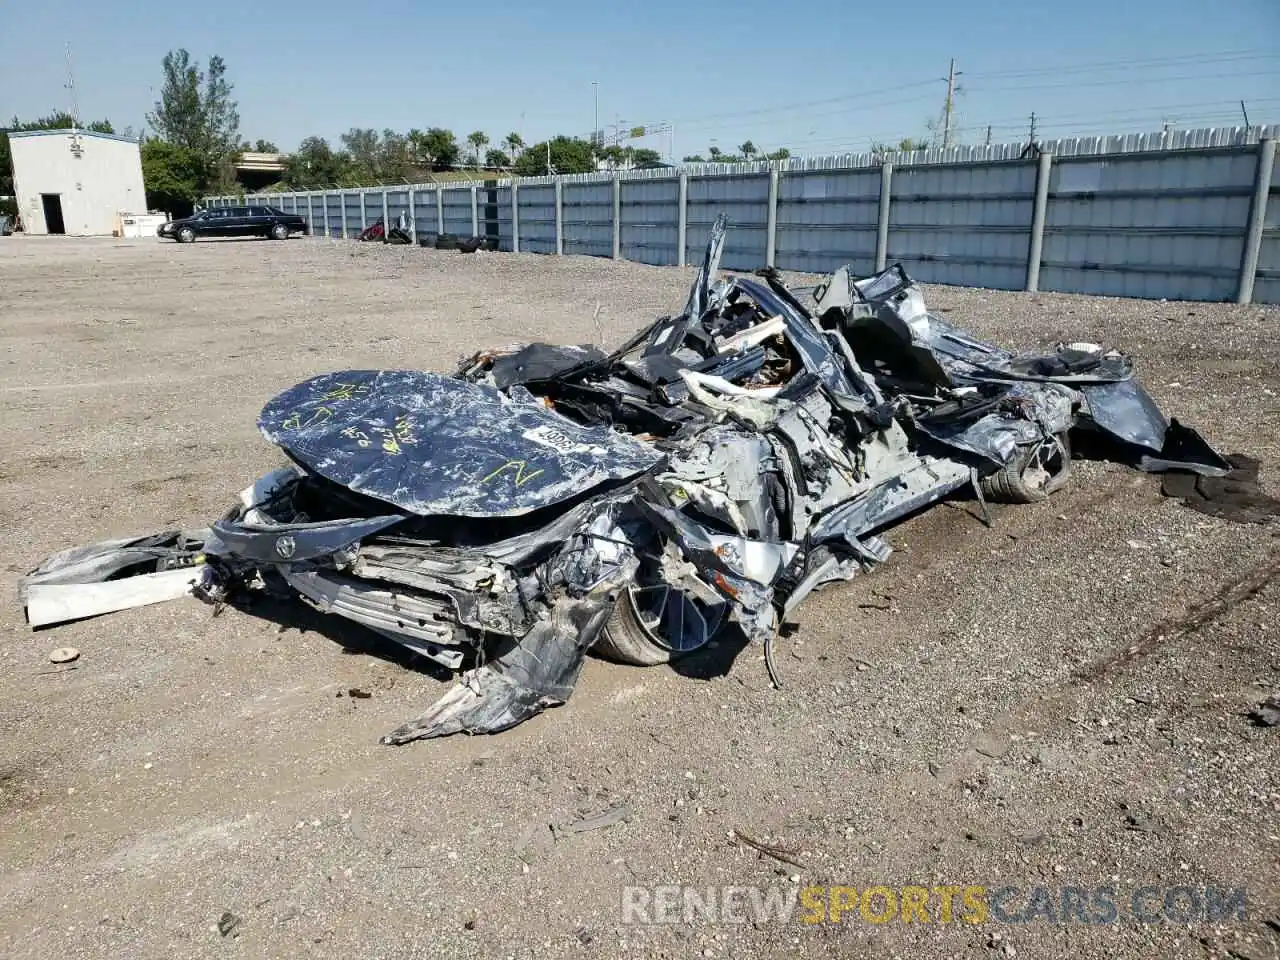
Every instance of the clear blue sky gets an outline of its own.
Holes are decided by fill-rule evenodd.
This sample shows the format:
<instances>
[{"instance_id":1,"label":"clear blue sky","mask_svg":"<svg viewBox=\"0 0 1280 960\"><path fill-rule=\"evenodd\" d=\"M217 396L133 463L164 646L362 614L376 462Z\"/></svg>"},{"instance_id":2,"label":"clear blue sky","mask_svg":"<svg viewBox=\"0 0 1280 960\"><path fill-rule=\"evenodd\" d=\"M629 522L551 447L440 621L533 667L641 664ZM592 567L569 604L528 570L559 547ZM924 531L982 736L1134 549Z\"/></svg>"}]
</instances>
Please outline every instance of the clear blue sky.
<instances>
[{"instance_id":1,"label":"clear blue sky","mask_svg":"<svg viewBox=\"0 0 1280 960\"><path fill-rule=\"evenodd\" d=\"M598 81L600 124L671 121L676 156L705 152L712 142L729 153L748 137L762 150L784 145L800 155L865 150L871 141L921 135L942 110L949 57L961 71L956 124L961 142L981 142L990 123L994 142L1020 140L1034 109L1043 136L1150 131L1167 119L1180 127L1240 124L1239 99L1246 99L1251 123L1280 122L1280 0L1076 0L1067 4L1005 0L923 0L869 4L846 0L585 2L384 2L357 14L358 5L333 0L193 3L182 0L9 0L0 22L0 116L30 118L67 106L65 43L71 41L81 117L140 127L159 90L161 58L169 48L186 47L197 59L223 55L238 99L243 137L271 139L287 150L311 133L334 139L351 126L406 129L445 125L461 138L478 127L496 141L514 129L529 143L557 132L586 135L593 125L593 81ZM667 154L665 135L645 142Z\"/></svg>"}]
</instances>

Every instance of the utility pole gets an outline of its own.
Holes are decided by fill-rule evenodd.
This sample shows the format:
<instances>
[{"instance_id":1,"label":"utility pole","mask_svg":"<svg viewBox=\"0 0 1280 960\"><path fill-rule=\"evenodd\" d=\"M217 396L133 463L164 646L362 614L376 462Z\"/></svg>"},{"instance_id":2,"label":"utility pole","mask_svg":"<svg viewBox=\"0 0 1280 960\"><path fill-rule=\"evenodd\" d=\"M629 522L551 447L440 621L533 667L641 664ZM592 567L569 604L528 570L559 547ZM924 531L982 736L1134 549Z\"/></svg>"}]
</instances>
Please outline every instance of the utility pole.
<instances>
[{"instance_id":1,"label":"utility pole","mask_svg":"<svg viewBox=\"0 0 1280 960\"><path fill-rule=\"evenodd\" d=\"M955 58L950 58L949 71L947 79L947 92L944 110L943 149L948 148L951 144L953 109L956 73L955 66Z\"/></svg>"},{"instance_id":2,"label":"utility pole","mask_svg":"<svg viewBox=\"0 0 1280 960\"><path fill-rule=\"evenodd\" d=\"M985 139L984 146L989 147L991 143L992 131L992 126L989 124L986 129L986 134Z\"/></svg>"},{"instance_id":3,"label":"utility pole","mask_svg":"<svg viewBox=\"0 0 1280 960\"><path fill-rule=\"evenodd\" d=\"M1033 110L1030 116L1029 131L1029 141L1032 145L1036 142L1037 122L1037 118Z\"/></svg>"},{"instance_id":4,"label":"utility pole","mask_svg":"<svg viewBox=\"0 0 1280 960\"><path fill-rule=\"evenodd\" d=\"M1249 129L1250 125L1247 110L1245 105L1245 101L1243 99L1240 101L1240 105L1244 121L1245 127Z\"/></svg>"},{"instance_id":5,"label":"utility pole","mask_svg":"<svg viewBox=\"0 0 1280 960\"><path fill-rule=\"evenodd\" d=\"M591 139L594 144L598 147L602 145L599 124L599 81L592 81L593 92L594 96L594 122Z\"/></svg>"}]
</instances>

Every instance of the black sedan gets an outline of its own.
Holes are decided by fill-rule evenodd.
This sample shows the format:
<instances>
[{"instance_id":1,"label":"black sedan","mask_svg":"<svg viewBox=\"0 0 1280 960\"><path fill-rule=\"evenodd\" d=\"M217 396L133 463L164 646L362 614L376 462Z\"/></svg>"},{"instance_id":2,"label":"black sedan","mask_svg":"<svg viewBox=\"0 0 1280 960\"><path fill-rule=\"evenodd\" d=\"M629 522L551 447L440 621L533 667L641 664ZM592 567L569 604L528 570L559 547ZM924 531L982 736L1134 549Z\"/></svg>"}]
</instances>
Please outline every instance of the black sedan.
<instances>
[{"instance_id":1,"label":"black sedan","mask_svg":"<svg viewBox=\"0 0 1280 960\"><path fill-rule=\"evenodd\" d=\"M287 213L277 208L268 206L245 206L241 207L214 207L196 213L189 217L166 222L157 229L158 237L175 239L179 242L192 242L198 237L245 237L256 236L284 240L294 233L307 233L307 224L301 216Z\"/></svg>"}]
</instances>

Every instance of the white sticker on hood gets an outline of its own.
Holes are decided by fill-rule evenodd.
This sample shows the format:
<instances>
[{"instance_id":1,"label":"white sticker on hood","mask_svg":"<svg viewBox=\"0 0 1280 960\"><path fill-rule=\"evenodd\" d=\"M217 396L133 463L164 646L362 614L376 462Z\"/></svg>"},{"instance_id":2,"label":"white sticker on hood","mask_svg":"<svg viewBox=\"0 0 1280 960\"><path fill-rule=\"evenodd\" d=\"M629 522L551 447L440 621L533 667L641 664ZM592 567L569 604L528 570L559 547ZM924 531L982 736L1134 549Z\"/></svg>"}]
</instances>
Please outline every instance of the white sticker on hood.
<instances>
[{"instance_id":1,"label":"white sticker on hood","mask_svg":"<svg viewBox=\"0 0 1280 960\"><path fill-rule=\"evenodd\" d=\"M526 430L522 435L526 439L534 442L563 454L592 452L597 453L604 453L603 449L597 446L580 442L571 437L561 430L551 425L543 425Z\"/></svg>"}]
</instances>

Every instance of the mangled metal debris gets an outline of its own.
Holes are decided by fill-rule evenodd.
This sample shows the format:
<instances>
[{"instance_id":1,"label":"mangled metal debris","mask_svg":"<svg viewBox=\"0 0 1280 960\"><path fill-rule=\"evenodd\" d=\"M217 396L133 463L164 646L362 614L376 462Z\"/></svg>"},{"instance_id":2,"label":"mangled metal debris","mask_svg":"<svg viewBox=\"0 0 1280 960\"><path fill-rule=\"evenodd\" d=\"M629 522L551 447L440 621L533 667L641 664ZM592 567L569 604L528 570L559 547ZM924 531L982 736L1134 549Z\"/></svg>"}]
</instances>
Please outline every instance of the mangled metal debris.
<instances>
[{"instance_id":1,"label":"mangled metal debris","mask_svg":"<svg viewBox=\"0 0 1280 960\"><path fill-rule=\"evenodd\" d=\"M315 377L285 391L265 405L258 426L292 461L245 490L235 508L207 529L101 544L57 554L24 580L23 595L32 624L47 624L187 592L220 604L272 587L369 629L449 669L471 668L428 712L382 738L388 744L455 733L496 733L569 698L588 649L631 664L659 664L697 649L730 628L767 645L783 620L814 589L868 570L889 557L886 526L964 487L985 501L1042 500L1067 482L1074 440L1090 433L1140 469L1220 478L1232 468L1192 430L1165 418L1135 380L1129 358L1091 344L1062 345L1045 355L1019 356L976 339L927 311L921 291L898 265L862 280L842 268L814 291L810 307L774 273L719 278L726 222L720 217L683 312L658 320L615 350L537 344L476 353L449 376L415 371L351 370Z\"/></svg>"}]
</instances>

